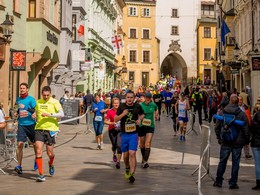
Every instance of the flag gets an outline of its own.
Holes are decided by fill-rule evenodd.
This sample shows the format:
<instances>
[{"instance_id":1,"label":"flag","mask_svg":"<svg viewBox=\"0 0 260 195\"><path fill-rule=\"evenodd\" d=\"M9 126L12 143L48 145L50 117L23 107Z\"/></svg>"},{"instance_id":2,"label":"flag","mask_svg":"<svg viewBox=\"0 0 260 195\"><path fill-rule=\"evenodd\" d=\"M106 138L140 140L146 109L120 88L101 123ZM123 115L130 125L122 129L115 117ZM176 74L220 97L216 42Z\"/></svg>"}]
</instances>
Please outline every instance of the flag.
<instances>
[{"instance_id":1,"label":"flag","mask_svg":"<svg viewBox=\"0 0 260 195\"><path fill-rule=\"evenodd\" d=\"M79 37L84 35L84 24L82 20L81 22L77 23L76 26L77 32Z\"/></svg>"},{"instance_id":2,"label":"flag","mask_svg":"<svg viewBox=\"0 0 260 195\"><path fill-rule=\"evenodd\" d=\"M121 38L121 35L114 35L116 36L112 37L112 45L114 49L119 49L123 47L123 42Z\"/></svg>"},{"instance_id":3,"label":"flag","mask_svg":"<svg viewBox=\"0 0 260 195\"><path fill-rule=\"evenodd\" d=\"M223 44L224 46L225 44L225 37L230 31L230 30L225 21L226 20L222 20L221 31L221 41Z\"/></svg>"}]
</instances>

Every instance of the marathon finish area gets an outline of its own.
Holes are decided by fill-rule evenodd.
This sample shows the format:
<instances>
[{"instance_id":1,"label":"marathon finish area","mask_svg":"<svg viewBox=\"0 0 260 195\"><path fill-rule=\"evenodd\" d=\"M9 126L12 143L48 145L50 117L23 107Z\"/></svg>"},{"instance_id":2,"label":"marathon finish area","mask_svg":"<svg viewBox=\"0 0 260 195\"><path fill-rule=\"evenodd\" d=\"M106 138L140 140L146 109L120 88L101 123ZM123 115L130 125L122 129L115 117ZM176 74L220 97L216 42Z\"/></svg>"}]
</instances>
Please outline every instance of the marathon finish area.
<instances>
[{"instance_id":1,"label":"marathon finish area","mask_svg":"<svg viewBox=\"0 0 260 195\"><path fill-rule=\"evenodd\" d=\"M111 144L109 140L106 125L104 129L105 142L105 150L96 150L96 144L94 135L90 132L85 133L86 129L85 120L81 120L79 125L60 125L61 132L58 136L56 146L54 150L56 155L54 163L56 171L53 177L48 176L47 156L44 152L43 169L47 182L41 183L34 182L38 172L33 171L34 156L32 148L25 148L24 152L23 169L23 175L17 175L13 170L15 163L12 163L12 167L4 169L8 175L0 175L0 179L1 185L0 194L7 195L17 194L26 195L30 194L57 195L116 194L167 194L172 195L177 194L192 195L198 194L196 181L198 175L191 176L192 172L198 167L200 151L200 137L193 132L186 136L186 142L179 142L177 137L173 136L172 120L163 113L160 121L156 121L156 130L152 145L151 155L149 160L150 168L146 169L141 169L141 157L139 149L137 157L138 162L137 169L135 174L136 180L134 184L129 184L124 178L124 166L121 160L121 170L116 169L112 160ZM228 189L228 180L230 176L230 163L226 170L225 177L222 188L215 188L211 179L207 177L202 180L202 190L203 194L242 194L260 194L250 189L255 185L254 164L253 160L246 160L242 153L240 171L238 184L241 189L233 191ZM211 174L215 177L218 160L219 150L219 146L216 142L214 132L212 132L211 164L210 169ZM194 127L198 131L197 122Z\"/></svg>"}]
</instances>

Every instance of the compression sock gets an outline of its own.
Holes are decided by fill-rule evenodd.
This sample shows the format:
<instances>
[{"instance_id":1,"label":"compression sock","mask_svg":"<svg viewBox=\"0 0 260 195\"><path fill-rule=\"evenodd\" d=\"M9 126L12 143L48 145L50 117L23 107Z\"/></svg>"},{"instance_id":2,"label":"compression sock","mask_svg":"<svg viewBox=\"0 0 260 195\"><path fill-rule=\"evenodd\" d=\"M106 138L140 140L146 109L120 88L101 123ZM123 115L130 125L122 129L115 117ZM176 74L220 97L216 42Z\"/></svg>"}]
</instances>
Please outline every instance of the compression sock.
<instances>
[{"instance_id":1,"label":"compression sock","mask_svg":"<svg viewBox=\"0 0 260 195\"><path fill-rule=\"evenodd\" d=\"M145 150L144 161L147 162L149 158L150 154L151 148L145 148Z\"/></svg>"},{"instance_id":2,"label":"compression sock","mask_svg":"<svg viewBox=\"0 0 260 195\"><path fill-rule=\"evenodd\" d=\"M38 171L41 176L43 173L42 159L42 157L36 157L36 162L38 167Z\"/></svg>"},{"instance_id":3,"label":"compression sock","mask_svg":"<svg viewBox=\"0 0 260 195\"><path fill-rule=\"evenodd\" d=\"M50 167L53 163L55 156L53 156L48 159L50 159L49 161L49 165Z\"/></svg>"},{"instance_id":4,"label":"compression sock","mask_svg":"<svg viewBox=\"0 0 260 195\"><path fill-rule=\"evenodd\" d=\"M142 162L144 160L145 152L145 148L140 148L142 156Z\"/></svg>"}]
</instances>

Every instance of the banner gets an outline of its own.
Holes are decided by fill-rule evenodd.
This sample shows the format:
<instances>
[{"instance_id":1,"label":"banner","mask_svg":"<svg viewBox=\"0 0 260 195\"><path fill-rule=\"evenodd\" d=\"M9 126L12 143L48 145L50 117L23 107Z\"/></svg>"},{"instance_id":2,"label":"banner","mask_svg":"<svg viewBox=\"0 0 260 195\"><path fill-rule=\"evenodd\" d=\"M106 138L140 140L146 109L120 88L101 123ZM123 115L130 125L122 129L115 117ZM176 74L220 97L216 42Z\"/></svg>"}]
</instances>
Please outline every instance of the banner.
<instances>
[{"instance_id":1,"label":"banner","mask_svg":"<svg viewBox=\"0 0 260 195\"><path fill-rule=\"evenodd\" d=\"M19 50L14 51L11 51L11 70L16 71L25 71L26 69L26 51L24 50Z\"/></svg>"},{"instance_id":2,"label":"banner","mask_svg":"<svg viewBox=\"0 0 260 195\"><path fill-rule=\"evenodd\" d=\"M92 67L93 69L94 63L92 62L86 62L82 64L81 65L81 70L84 71L90 71L91 69Z\"/></svg>"},{"instance_id":3,"label":"banner","mask_svg":"<svg viewBox=\"0 0 260 195\"><path fill-rule=\"evenodd\" d=\"M101 61L98 65L98 77L97 75L98 79L99 80L103 80L105 77L106 69L106 65L105 61Z\"/></svg>"},{"instance_id":4,"label":"banner","mask_svg":"<svg viewBox=\"0 0 260 195\"><path fill-rule=\"evenodd\" d=\"M85 50L73 50L72 53L72 61L80 61L84 62L85 60Z\"/></svg>"}]
</instances>

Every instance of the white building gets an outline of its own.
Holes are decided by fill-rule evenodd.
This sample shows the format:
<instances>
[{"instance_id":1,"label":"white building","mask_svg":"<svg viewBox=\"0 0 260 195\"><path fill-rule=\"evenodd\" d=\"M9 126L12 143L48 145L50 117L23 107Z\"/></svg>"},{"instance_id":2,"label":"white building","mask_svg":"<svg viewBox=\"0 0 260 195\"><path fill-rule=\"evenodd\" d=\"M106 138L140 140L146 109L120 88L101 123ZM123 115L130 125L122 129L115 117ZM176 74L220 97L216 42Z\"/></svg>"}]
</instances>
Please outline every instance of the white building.
<instances>
[{"instance_id":1,"label":"white building","mask_svg":"<svg viewBox=\"0 0 260 195\"><path fill-rule=\"evenodd\" d=\"M161 71L164 75L168 74L177 76L177 78L181 79L183 83L191 82L192 76L194 79L197 75L197 50L196 52L197 44L196 28L197 20L200 15L200 0L157 0L156 17L156 36L160 42L160 59Z\"/></svg>"}]
</instances>

